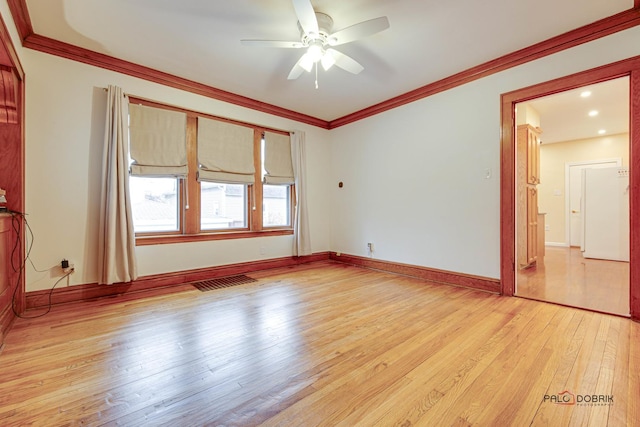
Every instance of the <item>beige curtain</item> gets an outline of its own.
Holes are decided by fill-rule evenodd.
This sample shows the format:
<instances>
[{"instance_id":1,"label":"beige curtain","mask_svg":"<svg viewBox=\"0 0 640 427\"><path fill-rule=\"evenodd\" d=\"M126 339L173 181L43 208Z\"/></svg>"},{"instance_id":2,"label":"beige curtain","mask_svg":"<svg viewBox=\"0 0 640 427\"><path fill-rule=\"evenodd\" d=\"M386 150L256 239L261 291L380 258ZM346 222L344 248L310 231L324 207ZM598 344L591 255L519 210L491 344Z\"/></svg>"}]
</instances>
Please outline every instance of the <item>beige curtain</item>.
<instances>
[{"instance_id":1,"label":"beige curtain","mask_svg":"<svg viewBox=\"0 0 640 427\"><path fill-rule=\"evenodd\" d=\"M198 180L203 181L252 184L255 182L254 147L254 129L223 121L198 117L197 153L199 166L198 175Z\"/></svg>"},{"instance_id":2,"label":"beige curtain","mask_svg":"<svg viewBox=\"0 0 640 427\"><path fill-rule=\"evenodd\" d=\"M306 150L305 133L301 131L295 131L291 133L291 153L295 182L296 204L295 208L294 231L294 243L293 252L294 256L302 256L312 254L307 202L306 185Z\"/></svg>"},{"instance_id":3,"label":"beige curtain","mask_svg":"<svg viewBox=\"0 0 640 427\"><path fill-rule=\"evenodd\" d=\"M186 145L186 126L187 118L186 113L134 104L130 104L129 109L130 120L129 127L131 142L131 157L134 161L131 165L131 174L143 176L170 176L185 177L188 173Z\"/></svg>"},{"instance_id":4,"label":"beige curtain","mask_svg":"<svg viewBox=\"0 0 640 427\"><path fill-rule=\"evenodd\" d=\"M264 167L266 172L264 178L266 184L294 184L294 174L292 162L290 136L266 131L265 134Z\"/></svg>"},{"instance_id":5,"label":"beige curtain","mask_svg":"<svg viewBox=\"0 0 640 427\"><path fill-rule=\"evenodd\" d=\"M122 282L129 282L137 278L137 269L135 253L135 236L134 232L128 181L129 165L128 132L128 98L124 96L121 88L109 85L108 92L103 157L100 225L98 240L99 249L98 270L99 276L98 280L100 284L110 284Z\"/></svg>"}]
</instances>

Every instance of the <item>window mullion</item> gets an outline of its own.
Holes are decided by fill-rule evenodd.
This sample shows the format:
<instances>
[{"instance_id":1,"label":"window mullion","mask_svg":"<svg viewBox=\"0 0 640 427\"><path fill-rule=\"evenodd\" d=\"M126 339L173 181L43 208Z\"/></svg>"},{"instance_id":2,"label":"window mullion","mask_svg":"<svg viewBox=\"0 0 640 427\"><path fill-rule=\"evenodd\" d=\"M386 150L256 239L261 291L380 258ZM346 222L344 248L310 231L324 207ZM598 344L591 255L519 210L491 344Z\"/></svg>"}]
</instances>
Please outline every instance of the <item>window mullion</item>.
<instances>
[{"instance_id":1,"label":"window mullion","mask_svg":"<svg viewBox=\"0 0 640 427\"><path fill-rule=\"evenodd\" d=\"M294 229L295 223L294 225L295 219L295 212L297 204L296 193L295 188L295 184L293 184L289 186L289 194L288 192L289 200L288 206L289 208L289 226Z\"/></svg>"},{"instance_id":2,"label":"window mullion","mask_svg":"<svg viewBox=\"0 0 640 427\"><path fill-rule=\"evenodd\" d=\"M200 232L200 184L197 180L198 161L197 156L197 119L195 115L189 114L187 118L187 133L186 138L187 144L188 176L184 183L185 187L184 193L187 194L187 198L182 200L182 211L184 214L185 234L195 234Z\"/></svg>"},{"instance_id":3,"label":"window mullion","mask_svg":"<svg viewBox=\"0 0 640 427\"><path fill-rule=\"evenodd\" d=\"M263 228L262 220L263 204L263 190L261 178L262 176L262 159L261 155L262 151L262 131L258 129L254 129L254 157L255 179L255 183L253 187L252 195L253 199L251 204L252 208L251 213L251 231L261 231Z\"/></svg>"}]
</instances>

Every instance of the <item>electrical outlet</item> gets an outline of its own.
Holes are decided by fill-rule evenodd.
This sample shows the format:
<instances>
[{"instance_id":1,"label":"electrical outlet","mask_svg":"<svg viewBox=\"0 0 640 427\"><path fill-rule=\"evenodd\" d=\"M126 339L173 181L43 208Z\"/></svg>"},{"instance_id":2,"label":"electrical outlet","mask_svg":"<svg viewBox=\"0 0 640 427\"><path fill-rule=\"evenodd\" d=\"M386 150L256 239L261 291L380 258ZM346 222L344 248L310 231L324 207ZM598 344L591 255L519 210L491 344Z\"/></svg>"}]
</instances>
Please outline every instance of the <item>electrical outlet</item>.
<instances>
[{"instance_id":1,"label":"electrical outlet","mask_svg":"<svg viewBox=\"0 0 640 427\"><path fill-rule=\"evenodd\" d=\"M62 271L66 274L74 271L74 264L68 260L67 259L63 259L60 264Z\"/></svg>"},{"instance_id":2,"label":"electrical outlet","mask_svg":"<svg viewBox=\"0 0 640 427\"><path fill-rule=\"evenodd\" d=\"M374 244L370 242L371 243L367 243L367 247L369 252L374 252Z\"/></svg>"}]
</instances>

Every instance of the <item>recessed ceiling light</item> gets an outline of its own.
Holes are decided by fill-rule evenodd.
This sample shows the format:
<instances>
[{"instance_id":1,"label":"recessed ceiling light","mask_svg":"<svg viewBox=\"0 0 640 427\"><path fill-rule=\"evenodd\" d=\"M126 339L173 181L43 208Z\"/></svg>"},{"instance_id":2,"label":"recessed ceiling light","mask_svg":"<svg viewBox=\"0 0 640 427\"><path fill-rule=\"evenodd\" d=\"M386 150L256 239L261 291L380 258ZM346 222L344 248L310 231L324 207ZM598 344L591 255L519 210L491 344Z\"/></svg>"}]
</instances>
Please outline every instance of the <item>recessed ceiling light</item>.
<instances>
[{"instance_id":1,"label":"recessed ceiling light","mask_svg":"<svg viewBox=\"0 0 640 427\"><path fill-rule=\"evenodd\" d=\"M606 130L604 129L600 129L598 132L599 135L602 135L606 133Z\"/></svg>"},{"instance_id":2,"label":"recessed ceiling light","mask_svg":"<svg viewBox=\"0 0 640 427\"><path fill-rule=\"evenodd\" d=\"M582 98L586 98L592 95L591 91L584 91L583 92L582 91L580 95Z\"/></svg>"},{"instance_id":3,"label":"recessed ceiling light","mask_svg":"<svg viewBox=\"0 0 640 427\"><path fill-rule=\"evenodd\" d=\"M588 113L588 114L590 117L594 117L598 115L600 113L596 110L593 110Z\"/></svg>"}]
</instances>

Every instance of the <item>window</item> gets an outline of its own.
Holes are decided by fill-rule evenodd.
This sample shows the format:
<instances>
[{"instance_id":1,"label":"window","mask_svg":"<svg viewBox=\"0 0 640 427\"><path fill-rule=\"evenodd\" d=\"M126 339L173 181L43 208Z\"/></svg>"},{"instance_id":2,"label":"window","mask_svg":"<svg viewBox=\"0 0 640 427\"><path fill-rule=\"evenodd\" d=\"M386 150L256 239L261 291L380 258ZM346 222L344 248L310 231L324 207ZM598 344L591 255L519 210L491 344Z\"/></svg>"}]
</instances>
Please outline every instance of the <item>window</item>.
<instances>
[{"instance_id":1,"label":"window","mask_svg":"<svg viewBox=\"0 0 640 427\"><path fill-rule=\"evenodd\" d=\"M179 180L187 177L186 123L188 117L182 112L159 109L141 105L130 105L129 114L130 158L130 182L129 187L134 219L134 230L138 233L178 232L181 228L179 211L180 193Z\"/></svg>"},{"instance_id":2,"label":"window","mask_svg":"<svg viewBox=\"0 0 640 427\"><path fill-rule=\"evenodd\" d=\"M217 239L236 238L292 233L294 193L289 137L288 133L201 114L130 97L130 130L131 172L129 187L138 245Z\"/></svg>"},{"instance_id":3,"label":"window","mask_svg":"<svg viewBox=\"0 0 640 427\"><path fill-rule=\"evenodd\" d=\"M291 201L292 187L294 180L293 168L291 156L291 145L289 136L266 131L261 140L261 170L263 186L263 216L262 220L264 227L290 227L292 223Z\"/></svg>"},{"instance_id":4,"label":"window","mask_svg":"<svg viewBox=\"0 0 640 427\"><path fill-rule=\"evenodd\" d=\"M132 211L134 219L134 232L139 233L170 232L175 232L180 230L179 214L179 180L176 178L152 178L131 176L129 184L132 207Z\"/></svg>"},{"instance_id":5,"label":"window","mask_svg":"<svg viewBox=\"0 0 640 427\"><path fill-rule=\"evenodd\" d=\"M263 223L264 227L284 227L291 226L291 213L290 211L291 201L290 197L291 193L291 185L273 185L263 184Z\"/></svg>"},{"instance_id":6,"label":"window","mask_svg":"<svg viewBox=\"0 0 640 427\"><path fill-rule=\"evenodd\" d=\"M201 211L200 216L201 226L201 230L238 229L246 229L248 225L247 196L247 185L209 182L200 182L200 201Z\"/></svg>"}]
</instances>

